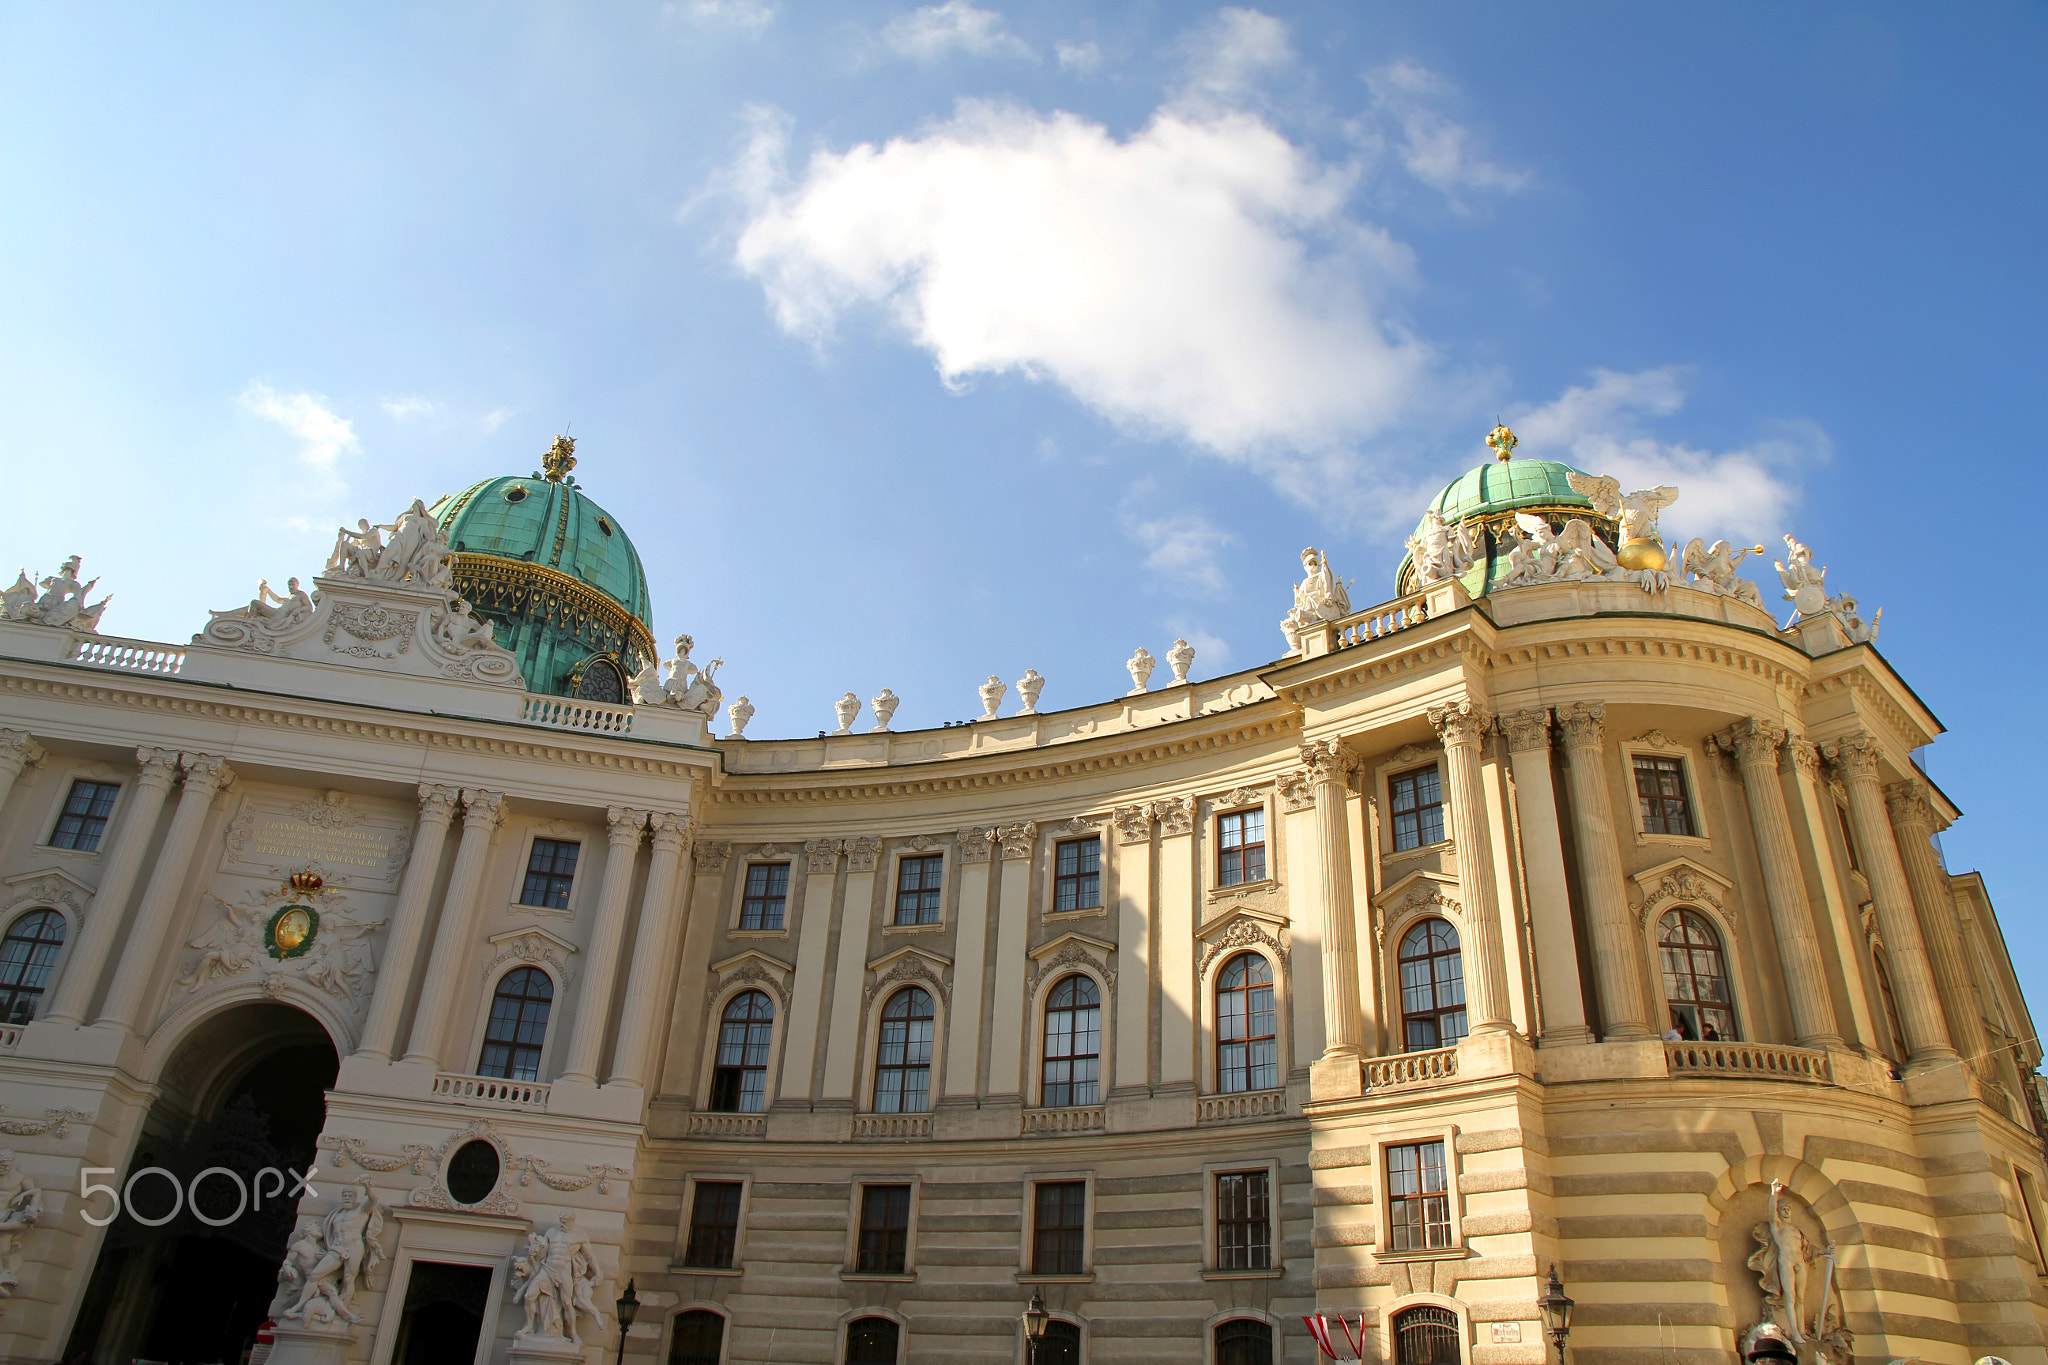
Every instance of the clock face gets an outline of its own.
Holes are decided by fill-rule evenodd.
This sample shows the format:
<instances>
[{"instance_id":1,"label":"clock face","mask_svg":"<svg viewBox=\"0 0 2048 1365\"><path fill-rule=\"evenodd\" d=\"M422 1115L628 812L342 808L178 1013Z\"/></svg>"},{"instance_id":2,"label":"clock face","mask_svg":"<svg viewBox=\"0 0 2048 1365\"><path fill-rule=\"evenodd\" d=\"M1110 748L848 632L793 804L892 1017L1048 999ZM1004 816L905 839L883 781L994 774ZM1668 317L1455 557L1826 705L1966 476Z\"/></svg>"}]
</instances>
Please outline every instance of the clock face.
<instances>
[{"instance_id":1,"label":"clock face","mask_svg":"<svg viewBox=\"0 0 2048 1365\"><path fill-rule=\"evenodd\" d=\"M318 929L318 913L312 907L303 905L288 905L279 909L272 918L266 930L267 948L272 958L281 960L302 955L309 949Z\"/></svg>"}]
</instances>

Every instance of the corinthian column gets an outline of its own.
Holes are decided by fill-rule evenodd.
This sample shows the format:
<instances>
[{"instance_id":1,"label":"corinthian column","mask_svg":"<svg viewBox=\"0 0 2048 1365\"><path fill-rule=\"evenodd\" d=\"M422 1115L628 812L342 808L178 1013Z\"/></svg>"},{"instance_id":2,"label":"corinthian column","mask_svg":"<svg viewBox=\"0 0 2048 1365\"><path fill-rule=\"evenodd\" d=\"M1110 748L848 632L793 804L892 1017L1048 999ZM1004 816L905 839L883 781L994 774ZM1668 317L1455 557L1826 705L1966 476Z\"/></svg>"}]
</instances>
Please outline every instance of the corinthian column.
<instances>
[{"instance_id":1,"label":"corinthian column","mask_svg":"<svg viewBox=\"0 0 2048 1365\"><path fill-rule=\"evenodd\" d=\"M183 753L184 782L178 805L163 843L97 1022L129 1028L140 1014L151 977L169 954L165 941L177 908L177 901L215 794L231 785L234 775L222 757Z\"/></svg>"},{"instance_id":2,"label":"corinthian column","mask_svg":"<svg viewBox=\"0 0 2048 1365\"><path fill-rule=\"evenodd\" d=\"M1643 1016L1643 969L1635 921L1629 907L1605 767L1604 704L1580 702L1556 714L1565 739L1568 781L1600 1003L1607 1041L1637 1040L1658 1036Z\"/></svg>"},{"instance_id":3,"label":"corinthian column","mask_svg":"<svg viewBox=\"0 0 2048 1365\"><path fill-rule=\"evenodd\" d=\"M177 776L177 754L157 747L137 750L139 773L125 811L121 812L116 839L109 849L82 933L61 962L59 983L44 1021L82 1024L112 945L121 928L121 920L169 791Z\"/></svg>"},{"instance_id":4,"label":"corinthian column","mask_svg":"<svg viewBox=\"0 0 2048 1365\"><path fill-rule=\"evenodd\" d=\"M589 957L576 1009L567 1062L562 1078L595 1082L624 929L627 900L639 845L647 822L648 811L611 806L608 810L608 853L588 949Z\"/></svg>"},{"instance_id":5,"label":"corinthian column","mask_svg":"<svg viewBox=\"0 0 2048 1365\"><path fill-rule=\"evenodd\" d=\"M430 896L459 794L455 787L421 784L418 789L419 808L414 837L376 977L375 992L356 1055L371 1060L388 1062L421 947Z\"/></svg>"},{"instance_id":6,"label":"corinthian column","mask_svg":"<svg viewBox=\"0 0 2048 1365\"><path fill-rule=\"evenodd\" d=\"M1791 1010L1795 1039L1800 1046L1812 1048L1837 1047L1841 1041L1827 988L1820 949L1798 857L1792 826L1779 780L1779 753L1788 735L1784 729L1758 717L1738 721L1732 732Z\"/></svg>"},{"instance_id":7,"label":"corinthian column","mask_svg":"<svg viewBox=\"0 0 2048 1365\"><path fill-rule=\"evenodd\" d=\"M457 980L468 951L476 901L491 840L503 814L504 794L465 788L463 828L434 940L405 1058L407 1062L436 1067Z\"/></svg>"},{"instance_id":8,"label":"corinthian column","mask_svg":"<svg viewBox=\"0 0 2048 1365\"><path fill-rule=\"evenodd\" d=\"M1879 745L1865 733L1826 747L1827 756L1844 778L1852 822L1891 966L1891 976L1910 1055L1909 1070L1921 1071L1954 1059L1956 1054L1941 1016L1941 1005L1878 779Z\"/></svg>"},{"instance_id":9,"label":"corinthian column","mask_svg":"<svg viewBox=\"0 0 2048 1365\"><path fill-rule=\"evenodd\" d=\"M1458 860L1465 924L1463 951L1469 1030L1473 1034L1512 1032L1491 849L1480 768L1480 743L1491 721L1485 711L1467 699L1428 709L1426 717L1441 737L1446 752L1449 822Z\"/></svg>"},{"instance_id":10,"label":"corinthian column","mask_svg":"<svg viewBox=\"0 0 2048 1365\"><path fill-rule=\"evenodd\" d=\"M652 812L649 821L652 832L652 856L628 971L628 981L609 1082L641 1084L649 1043L663 1016L656 1005L669 956L669 930L682 857L690 844L690 818L687 812Z\"/></svg>"},{"instance_id":11,"label":"corinthian column","mask_svg":"<svg viewBox=\"0 0 2048 1365\"><path fill-rule=\"evenodd\" d=\"M1503 716L1501 723L1508 742L1529 902L1532 947L1539 990L1542 1042L1549 1046L1584 1044L1596 1041L1586 1023L1575 928L1572 918L1551 762L1551 717L1548 708L1534 708Z\"/></svg>"},{"instance_id":12,"label":"corinthian column","mask_svg":"<svg viewBox=\"0 0 2048 1365\"><path fill-rule=\"evenodd\" d=\"M1944 1005L1951 1041L1974 1066L1986 1051L1982 1018L1967 966L1958 921L1947 877L1937 859L1932 842L1939 820L1921 784L1911 780L1886 787L1886 794L1909 889L1918 912L1937 990Z\"/></svg>"},{"instance_id":13,"label":"corinthian column","mask_svg":"<svg viewBox=\"0 0 2048 1365\"><path fill-rule=\"evenodd\" d=\"M24 767L39 763L45 752L29 733L0 727L0 813L4 813L6 800L16 779Z\"/></svg>"},{"instance_id":14,"label":"corinthian column","mask_svg":"<svg viewBox=\"0 0 2048 1365\"><path fill-rule=\"evenodd\" d=\"M1322 894L1321 921L1323 994L1326 1045L1323 1057L1361 1056L1364 1052L1348 817L1348 778L1359 766L1338 740L1332 739L1301 745L1301 757L1314 788Z\"/></svg>"}]
</instances>

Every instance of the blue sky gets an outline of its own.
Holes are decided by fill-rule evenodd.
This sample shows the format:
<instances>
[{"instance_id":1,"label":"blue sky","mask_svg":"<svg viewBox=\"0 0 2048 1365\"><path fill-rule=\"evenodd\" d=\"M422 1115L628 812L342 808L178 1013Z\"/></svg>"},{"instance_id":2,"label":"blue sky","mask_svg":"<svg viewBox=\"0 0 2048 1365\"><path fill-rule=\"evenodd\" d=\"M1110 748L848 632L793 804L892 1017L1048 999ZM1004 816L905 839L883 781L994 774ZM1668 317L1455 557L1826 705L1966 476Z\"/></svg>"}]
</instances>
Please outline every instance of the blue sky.
<instances>
[{"instance_id":1,"label":"blue sky","mask_svg":"<svg viewBox=\"0 0 2048 1365\"><path fill-rule=\"evenodd\" d=\"M1885 611L1881 648L1951 728L1930 768L1969 815L1945 840L1952 865L1985 869L2027 979L2048 985L2033 846L2048 806L2030 764L2044 655L2022 574L2039 492L2048 11L2031 4L1690 7L1617 5L929 6L685 0L605 5L140 6L0 4L0 411L13 451L1 554L42 573L73 552L116 593L107 632L175 641L268 578L316 569L338 524L535 464L557 430L577 436L584 487L634 535L650 570L658 636L689 630L756 705L755 736L815 733L842 692L900 694L899 729L971 716L983 677L1044 673L1046 709L1120 693L1131 648L1194 640L1200 676L1270 660L1301 546L1324 547L1362 605L1384 597L1423 498L1473 462L1497 413L1539 454L1685 489L1666 530L1767 540L1795 530L1842 589Z\"/></svg>"}]
</instances>

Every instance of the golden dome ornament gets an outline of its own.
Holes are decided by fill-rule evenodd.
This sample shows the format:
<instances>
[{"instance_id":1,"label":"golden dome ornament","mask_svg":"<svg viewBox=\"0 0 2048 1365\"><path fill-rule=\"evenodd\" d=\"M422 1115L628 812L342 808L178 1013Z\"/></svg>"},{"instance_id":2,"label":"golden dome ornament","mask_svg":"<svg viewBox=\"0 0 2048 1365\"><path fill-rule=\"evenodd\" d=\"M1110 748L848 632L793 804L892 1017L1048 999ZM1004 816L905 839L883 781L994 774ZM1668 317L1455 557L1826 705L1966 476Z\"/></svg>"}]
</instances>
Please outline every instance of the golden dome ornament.
<instances>
[{"instance_id":1,"label":"golden dome ornament","mask_svg":"<svg viewBox=\"0 0 2048 1365\"><path fill-rule=\"evenodd\" d=\"M1623 568L1631 570L1663 570L1669 560L1664 544L1658 538L1646 537L1624 540L1616 553L1616 559Z\"/></svg>"},{"instance_id":2,"label":"golden dome ornament","mask_svg":"<svg viewBox=\"0 0 2048 1365\"><path fill-rule=\"evenodd\" d=\"M1499 422L1485 438L1485 444L1493 450L1497 459L1504 462L1511 459L1514 450L1519 444L1518 439L1512 431L1503 424Z\"/></svg>"}]
</instances>

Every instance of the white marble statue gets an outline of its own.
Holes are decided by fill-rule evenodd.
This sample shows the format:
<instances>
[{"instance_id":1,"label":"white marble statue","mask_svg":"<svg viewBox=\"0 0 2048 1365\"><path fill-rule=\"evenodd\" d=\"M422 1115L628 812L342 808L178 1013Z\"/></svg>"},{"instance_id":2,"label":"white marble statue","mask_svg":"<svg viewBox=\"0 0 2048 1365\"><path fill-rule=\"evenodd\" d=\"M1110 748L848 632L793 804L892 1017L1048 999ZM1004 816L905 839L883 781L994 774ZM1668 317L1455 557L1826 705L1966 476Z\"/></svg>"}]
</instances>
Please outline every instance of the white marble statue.
<instances>
[{"instance_id":1,"label":"white marble statue","mask_svg":"<svg viewBox=\"0 0 2048 1365\"><path fill-rule=\"evenodd\" d=\"M22 1240L44 1214L42 1190L36 1181L25 1172L17 1172L15 1152L0 1148L0 1301L10 1297L18 1284Z\"/></svg>"},{"instance_id":2,"label":"white marble statue","mask_svg":"<svg viewBox=\"0 0 2048 1365\"><path fill-rule=\"evenodd\" d=\"M757 710L743 694L727 709L727 715L731 728L731 738L744 739L744 730Z\"/></svg>"},{"instance_id":3,"label":"white marble statue","mask_svg":"<svg viewBox=\"0 0 2048 1365\"><path fill-rule=\"evenodd\" d=\"M524 1251L513 1259L513 1294L524 1312L524 1325L514 1338L563 1338L580 1346L583 1341L581 1318L588 1315L594 1335L602 1340L604 1318L597 1306L596 1288L601 1278L589 1240L577 1231L574 1211L563 1211L556 1226L529 1234Z\"/></svg>"},{"instance_id":4,"label":"white marble statue","mask_svg":"<svg viewBox=\"0 0 2048 1365\"><path fill-rule=\"evenodd\" d=\"M714 681L715 672L722 664L722 659L717 659L700 669L690 658L690 652L694 646L694 639L687 634L674 637L675 655L667 662L668 678L662 690L665 702L685 710L701 712L707 719L715 716L723 694Z\"/></svg>"},{"instance_id":5,"label":"white marble statue","mask_svg":"<svg viewBox=\"0 0 2048 1365\"><path fill-rule=\"evenodd\" d=\"M1710 547L1698 536L1686 545L1681 562L1683 570L1693 581L1692 586L1718 595L1732 597L1762 609L1764 605L1760 591L1752 580L1737 576L1736 568L1746 557L1763 554L1763 546L1732 548L1725 539L1716 540Z\"/></svg>"},{"instance_id":6,"label":"white marble statue","mask_svg":"<svg viewBox=\"0 0 2048 1365\"><path fill-rule=\"evenodd\" d=\"M1825 587L1826 566L1816 568L1812 565L1810 549L1787 532L1784 538L1787 548L1786 561L1772 563L1784 587L1783 599L1794 604L1794 615L1787 624L1788 628L1804 617L1817 615L1827 610L1828 598Z\"/></svg>"},{"instance_id":7,"label":"white marble statue","mask_svg":"<svg viewBox=\"0 0 2048 1365\"><path fill-rule=\"evenodd\" d=\"M1567 480L1573 490L1588 498L1599 515L1619 522L1622 541L1656 540L1659 536L1657 513L1678 499L1679 489L1673 486L1659 486L1623 494L1618 480L1610 476L1592 476L1573 471L1567 474Z\"/></svg>"},{"instance_id":8,"label":"white marble statue","mask_svg":"<svg viewBox=\"0 0 2048 1365\"><path fill-rule=\"evenodd\" d=\"M437 625L438 636L450 650L459 653L482 648L496 643L492 625L488 620L474 615L470 605L464 598L457 596L452 599Z\"/></svg>"},{"instance_id":9,"label":"white marble statue","mask_svg":"<svg viewBox=\"0 0 2048 1365\"><path fill-rule=\"evenodd\" d=\"M1772 1181L1765 1220L1752 1229L1758 1248L1748 1259L1747 1266L1758 1273L1768 1321L1776 1324L1795 1347L1813 1341L1819 1354L1842 1360L1849 1354L1849 1341L1843 1327L1835 1282L1837 1255L1833 1245L1815 1246L1794 1221L1794 1206L1786 1199L1783 1181Z\"/></svg>"},{"instance_id":10,"label":"white marble statue","mask_svg":"<svg viewBox=\"0 0 2048 1365\"><path fill-rule=\"evenodd\" d=\"M855 692L850 690L834 703L834 712L838 722L838 728L832 732L835 736L851 735L853 723L862 708Z\"/></svg>"},{"instance_id":11,"label":"white marble statue","mask_svg":"<svg viewBox=\"0 0 2048 1365\"><path fill-rule=\"evenodd\" d=\"M1877 637L1882 615L1881 608L1867 621L1861 617L1858 607L1858 600L1846 594L1839 594L1828 600L1827 610L1836 614L1841 621L1846 635L1852 643L1870 643Z\"/></svg>"},{"instance_id":12,"label":"white marble statue","mask_svg":"<svg viewBox=\"0 0 2048 1365\"><path fill-rule=\"evenodd\" d=\"M1463 575L1477 561L1483 545L1483 529L1475 522L1453 528L1445 523L1437 509L1433 507L1425 510L1423 527L1406 541L1415 569L1417 587L1425 587Z\"/></svg>"},{"instance_id":13,"label":"white marble statue","mask_svg":"<svg viewBox=\"0 0 2048 1365\"><path fill-rule=\"evenodd\" d=\"M439 526L420 499L416 499L388 528L392 534L368 576L398 582L412 575L440 538Z\"/></svg>"},{"instance_id":14,"label":"white marble statue","mask_svg":"<svg viewBox=\"0 0 2048 1365\"><path fill-rule=\"evenodd\" d=\"M1515 515L1520 534L1503 545L1507 552L1507 571L1493 587L1502 589L1556 582L1610 582L1638 584L1646 593L1662 593L1671 579L1662 568L1629 568L1622 565L1613 550L1583 517L1568 518L1562 531L1554 530L1545 518L1526 512Z\"/></svg>"},{"instance_id":15,"label":"white marble statue","mask_svg":"<svg viewBox=\"0 0 2048 1365\"><path fill-rule=\"evenodd\" d=\"M1352 610L1348 592L1349 581L1338 578L1330 568L1327 558L1313 546L1302 551L1303 580L1294 587L1292 608L1280 623L1290 654L1300 653L1302 633L1321 625L1348 616Z\"/></svg>"},{"instance_id":16,"label":"white marble statue","mask_svg":"<svg viewBox=\"0 0 2048 1365\"><path fill-rule=\"evenodd\" d=\"M986 682L977 689L983 705L983 715L976 719L985 721L996 719L999 706L1009 687L996 675L991 675Z\"/></svg>"},{"instance_id":17,"label":"white marble statue","mask_svg":"<svg viewBox=\"0 0 2048 1365\"><path fill-rule=\"evenodd\" d=\"M1186 683L1196 652L1185 638L1177 638L1165 657L1172 671L1174 683L1178 685Z\"/></svg>"},{"instance_id":18,"label":"white marble statue","mask_svg":"<svg viewBox=\"0 0 2048 1365\"><path fill-rule=\"evenodd\" d=\"M265 1315L274 1319L288 1311L304 1291L311 1271L324 1255L325 1249L319 1238L317 1221L301 1218L287 1247L284 1259L277 1273L277 1290Z\"/></svg>"},{"instance_id":19,"label":"white marble statue","mask_svg":"<svg viewBox=\"0 0 2048 1365\"><path fill-rule=\"evenodd\" d=\"M384 548L381 527L373 525L367 518L360 518L354 531L346 527L338 528L335 547L325 568L326 576L365 578L375 569Z\"/></svg>"},{"instance_id":20,"label":"white marble statue","mask_svg":"<svg viewBox=\"0 0 2048 1365\"><path fill-rule=\"evenodd\" d=\"M84 633L96 633L99 620L112 596L88 606L84 600L99 580L79 581L81 558L75 555L64 561L57 574L40 579L41 594L25 570L18 571L17 583L0 594L0 619L67 628Z\"/></svg>"},{"instance_id":21,"label":"white marble statue","mask_svg":"<svg viewBox=\"0 0 2048 1365\"><path fill-rule=\"evenodd\" d=\"M668 701L668 692L661 679L659 663L654 657L645 658L640 669L631 677L629 690L632 701L638 705L659 705Z\"/></svg>"},{"instance_id":22,"label":"white marble statue","mask_svg":"<svg viewBox=\"0 0 2048 1365\"><path fill-rule=\"evenodd\" d=\"M336 1318L351 1324L362 1321L351 1305L355 1292L385 1255L378 1241L388 1207L380 1201L367 1179L342 1188L338 1205L320 1220L316 1234L322 1253L303 1274L302 1286L293 1306L276 1315L279 1320L296 1319L307 1325Z\"/></svg>"},{"instance_id":23,"label":"white marble statue","mask_svg":"<svg viewBox=\"0 0 2048 1365\"><path fill-rule=\"evenodd\" d=\"M1033 667L1015 684L1021 704L1018 715L1037 715L1036 704L1046 681Z\"/></svg>"},{"instance_id":24,"label":"white marble statue","mask_svg":"<svg viewBox=\"0 0 2048 1365\"><path fill-rule=\"evenodd\" d=\"M891 720L901 701L890 689L885 687L879 694L870 699L870 706L876 722L870 729L870 733L886 732L889 728Z\"/></svg>"},{"instance_id":25,"label":"white marble statue","mask_svg":"<svg viewBox=\"0 0 2048 1365\"><path fill-rule=\"evenodd\" d=\"M1156 659L1144 646L1139 646L1125 665L1133 681L1133 686L1126 695L1132 696L1141 695L1148 691L1149 679L1156 666Z\"/></svg>"}]
</instances>

